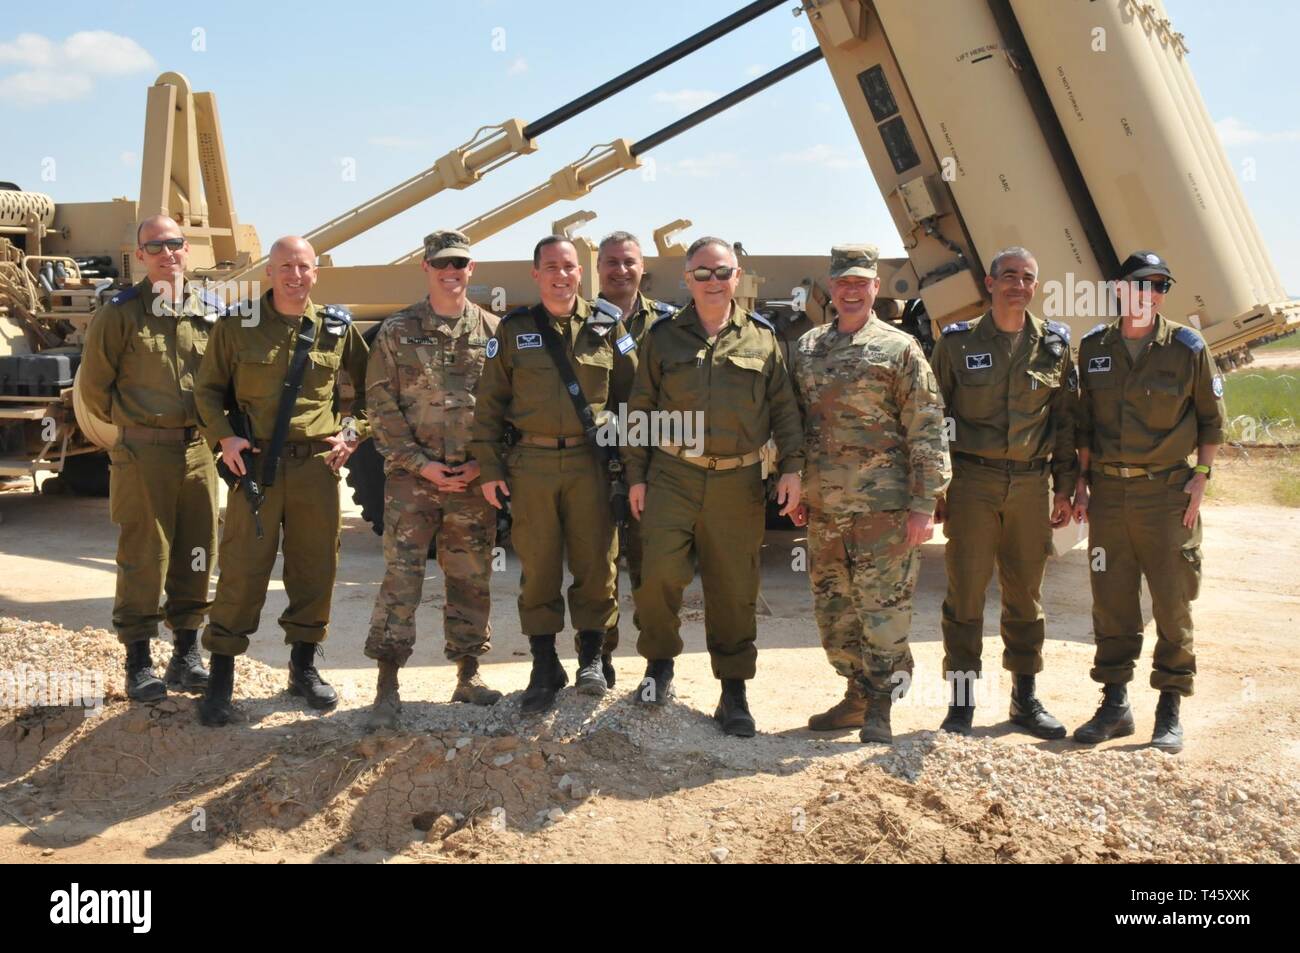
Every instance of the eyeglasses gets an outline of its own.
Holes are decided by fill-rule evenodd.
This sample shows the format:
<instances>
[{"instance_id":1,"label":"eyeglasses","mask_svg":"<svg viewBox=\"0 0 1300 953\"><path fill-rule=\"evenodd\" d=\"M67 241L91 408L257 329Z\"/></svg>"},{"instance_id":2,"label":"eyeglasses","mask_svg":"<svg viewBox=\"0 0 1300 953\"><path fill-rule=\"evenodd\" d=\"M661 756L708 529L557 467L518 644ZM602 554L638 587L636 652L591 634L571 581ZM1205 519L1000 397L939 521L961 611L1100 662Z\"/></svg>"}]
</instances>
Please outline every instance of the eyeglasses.
<instances>
[{"instance_id":1,"label":"eyeglasses","mask_svg":"<svg viewBox=\"0 0 1300 953\"><path fill-rule=\"evenodd\" d=\"M707 281L713 278L720 280L728 280L737 269L731 266L720 266L711 269L703 266L691 270L687 273L697 281Z\"/></svg>"},{"instance_id":2,"label":"eyeglasses","mask_svg":"<svg viewBox=\"0 0 1300 953\"><path fill-rule=\"evenodd\" d=\"M1171 290L1173 283L1171 279L1160 279L1152 281L1145 279L1134 279L1129 282L1140 290L1148 287L1156 293L1165 294Z\"/></svg>"},{"instance_id":3,"label":"eyeglasses","mask_svg":"<svg viewBox=\"0 0 1300 953\"><path fill-rule=\"evenodd\" d=\"M471 260L466 257L445 257L440 259L434 259L429 261L430 266L437 270L444 270L449 267L459 270L466 268Z\"/></svg>"},{"instance_id":4,"label":"eyeglasses","mask_svg":"<svg viewBox=\"0 0 1300 953\"><path fill-rule=\"evenodd\" d=\"M178 251L183 248L186 242L186 238L171 238L163 240L150 241L142 243L140 247L149 254L159 254L165 248L172 251Z\"/></svg>"}]
</instances>

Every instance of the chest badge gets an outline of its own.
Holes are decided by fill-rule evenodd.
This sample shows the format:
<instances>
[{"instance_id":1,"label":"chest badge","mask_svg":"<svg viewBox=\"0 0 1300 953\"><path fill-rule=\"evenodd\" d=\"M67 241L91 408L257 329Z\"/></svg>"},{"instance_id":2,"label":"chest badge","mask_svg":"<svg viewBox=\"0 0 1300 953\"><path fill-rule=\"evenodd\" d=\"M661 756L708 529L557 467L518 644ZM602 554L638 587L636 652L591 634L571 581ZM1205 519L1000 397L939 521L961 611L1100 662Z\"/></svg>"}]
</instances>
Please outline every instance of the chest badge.
<instances>
[{"instance_id":1,"label":"chest badge","mask_svg":"<svg viewBox=\"0 0 1300 953\"><path fill-rule=\"evenodd\" d=\"M1109 372L1112 368L1112 360L1110 356L1089 357L1088 368L1088 373L1101 372Z\"/></svg>"},{"instance_id":2,"label":"chest badge","mask_svg":"<svg viewBox=\"0 0 1300 953\"><path fill-rule=\"evenodd\" d=\"M976 354L969 354L965 355L965 364L967 370L973 370L990 369L994 366L991 352Z\"/></svg>"},{"instance_id":3,"label":"chest badge","mask_svg":"<svg viewBox=\"0 0 1300 953\"><path fill-rule=\"evenodd\" d=\"M521 333L516 335L516 349L539 348L543 346L542 337L540 333Z\"/></svg>"}]
</instances>

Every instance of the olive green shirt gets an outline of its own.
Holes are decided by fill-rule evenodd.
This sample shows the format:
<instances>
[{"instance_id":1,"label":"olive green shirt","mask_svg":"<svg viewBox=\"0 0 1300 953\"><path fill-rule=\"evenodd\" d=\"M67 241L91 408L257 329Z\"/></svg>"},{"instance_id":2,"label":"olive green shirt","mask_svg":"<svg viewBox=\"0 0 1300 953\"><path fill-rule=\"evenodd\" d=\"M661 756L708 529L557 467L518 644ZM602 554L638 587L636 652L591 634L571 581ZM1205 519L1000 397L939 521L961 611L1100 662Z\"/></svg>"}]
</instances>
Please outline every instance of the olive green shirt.
<instances>
[{"instance_id":1,"label":"olive green shirt","mask_svg":"<svg viewBox=\"0 0 1300 953\"><path fill-rule=\"evenodd\" d=\"M622 320L627 332L632 336L639 346L642 342L646 332L656 321L674 315L678 309L648 297L639 291L634 300L632 309L623 315Z\"/></svg>"},{"instance_id":2,"label":"olive green shirt","mask_svg":"<svg viewBox=\"0 0 1300 953\"><path fill-rule=\"evenodd\" d=\"M636 344L622 323L578 297L573 314L559 319L550 315L542 304L514 311L504 317L486 351L486 361L477 386L470 453L480 464L483 483L506 479L502 445L507 423L526 436L583 438L585 430L559 372L538 331L535 316L541 316L563 338L571 364L583 394L597 418L610 404L615 408L628 399L637 366Z\"/></svg>"},{"instance_id":3,"label":"olive green shirt","mask_svg":"<svg viewBox=\"0 0 1300 953\"><path fill-rule=\"evenodd\" d=\"M629 405L629 413L660 411L684 413L703 412L704 456L743 456L761 448L771 436L775 440L781 474L800 473L804 462L803 431L798 406L778 335L771 325L732 303L731 315L712 341L704 331L693 302L673 317L655 322L643 341L636 384ZM630 445L624 452L629 485L645 482L652 447Z\"/></svg>"},{"instance_id":4,"label":"olive green shirt","mask_svg":"<svg viewBox=\"0 0 1300 953\"><path fill-rule=\"evenodd\" d=\"M1217 374L1205 341L1197 331L1158 316L1151 344L1135 361L1130 360L1119 321L1096 327L1082 338L1079 353L1080 393L1076 438L1078 447L1091 449L1091 464L1146 466L1177 465L1204 445L1223 444L1226 413L1222 399L1222 379Z\"/></svg>"},{"instance_id":5,"label":"olive green shirt","mask_svg":"<svg viewBox=\"0 0 1300 953\"><path fill-rule=\"evenodd\" d=\"M177 310L169 300L156 294L147 278L101 305L89 325L79 370L81 392L92 415L117 425L170 429L197 426L199 421L194 394L195 378L218 313L217 302L206 302L192 289Z\"/></svg>"},{"instance_id":6,"label":"olive green shirt","mask_svg":"<svg viewBox=\"0 0 1300 953\"><path fill-rule=\"evenodd\" d=\"M270 291L251 309L240 309L219 321L211 336L207 352L200 367L195 393L205 438L214 445L222 439L235 436L225 415L226 393L233 383L235 403L250 415L255 439L268 441L273 434L281 392L302 320L311 320L317 327L302 384L292 412L287 438L290 443L318 440L340 433L344 424L336 393L341 369L349 375L358 394L363 393L368 351L361 334L351 322L342 322L333 329L310 300L302 318L280 314L273 306ZM369 426L359 408L354 414L356 431L362 440L369 435Z\"/></svg>"},{"instance_id":7,"label":"olive green shirt","mask_svg":"<svg viewBox=\"0 0 1300 953\"><path fill-rule=\"evenodd\" d=\"M1055 491L1072 494L1078 471L1075 443L1074 393L1077 377L1069 349L1069 329L1065 325L1047 322L1027 312L1021 340L1013 353L1011 336L999 333L990 311L975 319L946 326L930 358L950 419L949 451L968 453L995 460L1050 462Z\"/></svg>"}]
</instances>

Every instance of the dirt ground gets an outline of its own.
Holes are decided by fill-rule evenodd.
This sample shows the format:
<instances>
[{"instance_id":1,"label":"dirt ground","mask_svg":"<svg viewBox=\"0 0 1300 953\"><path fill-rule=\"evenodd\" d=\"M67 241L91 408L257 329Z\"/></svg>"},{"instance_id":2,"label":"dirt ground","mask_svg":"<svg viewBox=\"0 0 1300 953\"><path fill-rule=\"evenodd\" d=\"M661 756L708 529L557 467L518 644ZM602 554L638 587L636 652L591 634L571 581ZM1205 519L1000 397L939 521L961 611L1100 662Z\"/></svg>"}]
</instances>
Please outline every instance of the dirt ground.
<instances>
[{"instance_id":1,"label":"dirt ground","mask_svg":"<svg viewBox=\"0 0 1300 953\"><path fill-rule=\"evenodd\" d=\"M488 682L510 694L492 710L447 705L455 675L439 644L442 574L431 563L416 653L403 675L404 723L399 732L366 736L360 726L373 693L374 667L360 652L382 568L380 542L349 504L324 671L343 697L337 712L311 716L283 691L287 651L275 621L285 599L276 580L249 656L239 661L235 694L247 721L222 731L198 726L190 695L147 706L128 706L121 694L122 650L107 631L115 578L115 536L104 501L0 492L0 676L29 687L47 673L85 672L102 678L108 702L92 716L73 706L0 709L0 862L648 861L653 862L833 861L1292 862L1300 858L1300 665L1293 640L1300 608L1300 510L1254 502L1287 457L1257 452L1222 462L1214 477L1225 490L1205 508L1204 582L1195 610L1199 667L1196 695L1182 706L1189 746L1177 758L1148 749L1156 696L1146 681L1153 627L1133 690L1138 734L1091 750L1011 732L1005 720L1009 678L998 677L997 590L989 592L985 692L970 740L935 734L944 711L938 622L944 575L941 543L926 545L912 629L917 681L894 710L895 749L860 745L854 732L815 734L803 725L843 691L819 647L805 572L797 569L801 533L770 533L766 544L758 674L749 696L761 733L750 741L721 737L710 717L718 692L705 654L699 584L688 591L676 701L665 710L640 711L626 697L643 670L625 626L616 689L599 701L564 691L555 712L527 719L517 709L529 666L515 611L518 571L514 558L494 582L492 651L483 669ZM1091 715L1099 696L1088 676L1092 644L1086 553L1081 544L1049 562L1044 597L1049 626L1040 693L1071 730ZM562 658L575 669L570 639L561 637Z\"/></svg>"}]
</instances>

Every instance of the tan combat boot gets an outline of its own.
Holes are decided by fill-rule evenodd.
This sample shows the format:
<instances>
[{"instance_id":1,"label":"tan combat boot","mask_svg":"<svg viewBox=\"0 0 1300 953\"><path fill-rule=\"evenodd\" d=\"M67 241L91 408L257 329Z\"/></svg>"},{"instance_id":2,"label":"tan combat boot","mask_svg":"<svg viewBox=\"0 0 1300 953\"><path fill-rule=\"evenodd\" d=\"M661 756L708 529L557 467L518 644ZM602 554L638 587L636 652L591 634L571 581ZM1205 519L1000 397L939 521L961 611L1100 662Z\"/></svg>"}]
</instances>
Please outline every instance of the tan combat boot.
<instances>
[{"instance_id":1,"label":"tan combat boot","mask_svg":"<svg viewBox=\"0 0 1300 953\"><path fill-rule=\"evenodd\" d=\"M380 662L376 700L367 718L366 731L393 730L398 726L398 717L401 707L398 685L398 666L391 662Z\"/></svg>"},{"instance_id":2,"label":"tan combat boot","mask_svg":"<svg viewBox=\"0 0 1300 953\"><path fill-rule=\"evenodd\" d=\"M478 673L479 664L477 657L467 656L457 660L458 675L457 684L452 696L452 701L484 706L495 705L502 697L502 693L489 688Z\"/></svg>"},{"instance_id":3,"label":"tan combat boot","mask_svg":"<svg viewBox=\"0 0 1300 953\"><path fill-rule=\"evenodd\" d=\"M828 731L863 727L867 707L867 700L864 692L854 681L850 681L843 699L828 710L810 717L808 723L810 729L816 731Z\"/></svg>"}]
</instances>

